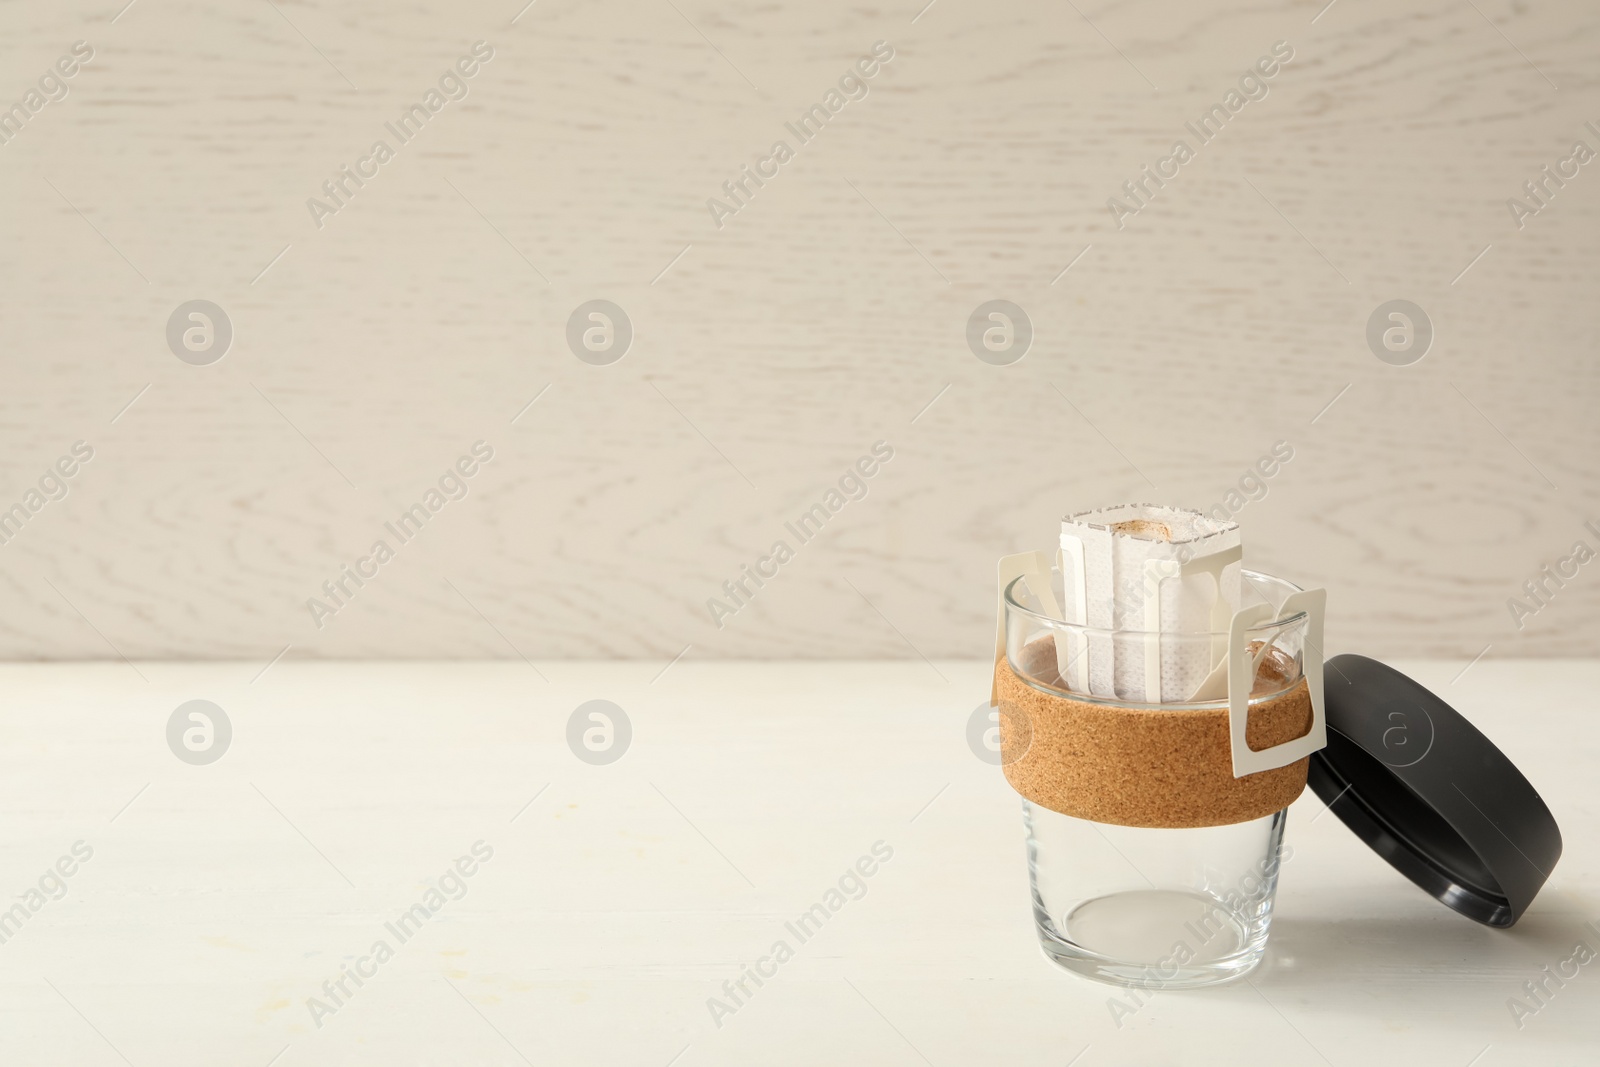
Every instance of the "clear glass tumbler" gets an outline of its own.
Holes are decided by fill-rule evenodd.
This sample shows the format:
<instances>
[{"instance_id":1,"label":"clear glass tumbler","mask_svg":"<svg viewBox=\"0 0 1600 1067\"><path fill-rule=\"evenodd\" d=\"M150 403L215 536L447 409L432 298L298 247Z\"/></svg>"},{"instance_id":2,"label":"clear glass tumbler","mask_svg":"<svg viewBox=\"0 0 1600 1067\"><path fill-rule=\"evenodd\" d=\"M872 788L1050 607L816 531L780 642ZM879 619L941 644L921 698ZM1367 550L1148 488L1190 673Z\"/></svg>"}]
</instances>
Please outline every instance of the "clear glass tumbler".
<instances>
[{"instance_id":1,"label":"clear glass tumbler","mask_svg":"<svg viewBox=\"0 0 1600 1067\"><path fill-rule=\"evenodd\" d=\"M1228 981L1250 972L1264 956L1278 878L1286 810L1237 824L1187 828L1158 828L1112 825L1076 818L1024 800L1023 809L1032 900L1039 939L1046 956L1064 968L1106 982L1148 990L1194 988ZM1007 663L1025 685L1085 702L1154 709L1177 715L1226 706L1226 700L1146 704L1092 695L1079 689L1084 674L1067 667L1065 680L1055 645L1070 649L1137 647L1173 655L1202 646L1225 653L1227 633L1152 634L1147 632L1099 630L1067 623L1044 614L1021 578L1005 592ZM1250 696L1252 705L1287 692L1303 678L1307 616L1301 612L1282 615L1283 601L1299 587L1269 575L1244 571L1242 607L1264 603L1274 608L1272 619L1245 633L1251 650L1266 648Z\"/></svg>"}]
</instances>

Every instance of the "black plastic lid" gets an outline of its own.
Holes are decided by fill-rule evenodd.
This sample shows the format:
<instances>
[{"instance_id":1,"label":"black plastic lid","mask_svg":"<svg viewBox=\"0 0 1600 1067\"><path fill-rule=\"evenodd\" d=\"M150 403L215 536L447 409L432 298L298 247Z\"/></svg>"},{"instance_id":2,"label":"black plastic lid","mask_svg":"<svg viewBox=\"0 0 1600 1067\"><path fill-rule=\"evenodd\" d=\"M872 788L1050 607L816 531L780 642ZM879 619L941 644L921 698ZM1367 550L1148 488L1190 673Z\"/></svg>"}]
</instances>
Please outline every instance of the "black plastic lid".
<instances>
[{"instance_id":1,"label":"black plastic lid","mask_svg":"<svg viewBox=\"0 0 1600 1067\"><path fill-rule=\"evenodd\" d=\"M1563 851L1560 833L1553 816L1530 783L1492 742L1439 697L1395 669L1363 656L1347 654L1326 661L1324 676L1327 747L1310 757L1309 785L1349 828L1406 877L1451 909L1488 926L1509 927L1522 917Z\"/></svg>"}]
</instances>

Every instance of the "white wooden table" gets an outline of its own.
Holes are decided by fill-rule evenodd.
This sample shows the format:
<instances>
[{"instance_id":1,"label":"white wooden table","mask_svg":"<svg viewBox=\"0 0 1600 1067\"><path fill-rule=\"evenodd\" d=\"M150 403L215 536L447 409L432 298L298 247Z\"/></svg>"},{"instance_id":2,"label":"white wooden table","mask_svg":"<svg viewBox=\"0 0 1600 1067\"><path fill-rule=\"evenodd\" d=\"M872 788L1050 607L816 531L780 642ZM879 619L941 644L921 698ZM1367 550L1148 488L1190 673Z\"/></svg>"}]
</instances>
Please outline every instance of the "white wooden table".
<instances>
[{"instance_id":1,"label":"white wooden table","mask_svg":"<svg viewBox=\"0 0 1600 1067\"><path fill-rule=\"evenodd\" d=\"M998 772L968 749L966 722L988 689L985 663L641 664L277 664L252 682L260 663L1 666L0 893L23 909L0 948L0 1063L8 1065L410 1065L1003 1064L1560 1065L1596 1062L1600 962L1582 968L1518 1029L1507 1002L1567 957L1600 916L1593 708L1600 663L1485 661L1451 684L1463 663L1401 663L1493 737L1539 788L1561 822L1567 851L1529 915L1511 932L1484 929L1436 905L1365 848L1309 792L1294 806L1269 960L1248 982L1199 993L1160 993L1118 1028L1107 1003L1117 990L1059 972L1037 950L1028 903L1018 803ZM573 709L597 697L625 708L634 735L626 755L608 766L580 762L564 740ZM191 698L223 707L234 731L226 755L208 766L183 763L166 745L168 717ZM890 857L803 943L787 928L880 841ZM493 856L444 888L465 887L402 941L387 929L481 841ZM706 1004L783 940L794 952L717 1021ZM357 965L369 975L334 1001L322 987Z\"/></svg>"}]
</instances>

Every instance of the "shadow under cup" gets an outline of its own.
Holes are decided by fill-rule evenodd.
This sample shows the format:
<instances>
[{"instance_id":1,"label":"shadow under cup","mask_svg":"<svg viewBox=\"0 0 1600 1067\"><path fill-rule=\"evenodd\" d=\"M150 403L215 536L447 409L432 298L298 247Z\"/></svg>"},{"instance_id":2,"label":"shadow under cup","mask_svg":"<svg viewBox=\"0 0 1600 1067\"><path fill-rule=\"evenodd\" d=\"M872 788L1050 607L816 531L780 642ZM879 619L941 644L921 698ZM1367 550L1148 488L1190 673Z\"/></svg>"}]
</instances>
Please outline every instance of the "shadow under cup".
<instances>
[{"instance_id":1,"label":"shadow under cup","mask_svg":"<svg viewBox=\"0 0 1600 1067\"><path fill-rule=\"evenodd\" d=\"M1260 963L1266 947L1282 854L1286 809L1234 824L1178 828L1118 825L1073 817L1024 798L1023 809L1031 893L1038 936L1046 956L1064 968L1101 981L1148 990L1203 987L1241 977ZM1079 656L1107 656L1123 648L1161 656L1164 664L1216 665L1226 661L1228 633L1159 633L1088 628L1050 617L1019 578L1005 590L1007 664L1019 680L1032 688L1083 703L1145 709L1180 715L1226 708L1228 699L1140 701L1091 694ZM1299 686L1304 674L1308 620L1304 612L1282 613L1283 602L1300 588L1275 577L1244 570L1241 607L1264 603L1273 609L1270 620L1245 632L1246 645L1261 654L1249 702L1253 706ZM1153 773L1149 788L1159 789L1159 775ZM1070 652L1058 660L1057 647Z\"/></svg>"}]
</instances>

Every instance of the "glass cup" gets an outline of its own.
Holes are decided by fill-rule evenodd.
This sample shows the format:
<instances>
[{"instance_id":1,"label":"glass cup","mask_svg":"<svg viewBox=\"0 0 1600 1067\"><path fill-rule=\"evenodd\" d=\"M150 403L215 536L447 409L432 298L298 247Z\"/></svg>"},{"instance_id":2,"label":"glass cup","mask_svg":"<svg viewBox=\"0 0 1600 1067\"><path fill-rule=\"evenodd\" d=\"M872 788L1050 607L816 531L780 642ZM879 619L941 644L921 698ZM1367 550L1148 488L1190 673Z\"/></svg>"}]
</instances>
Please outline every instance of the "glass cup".
<instances>
[{"instance_id":1,"label":"glass cup","mask_svg":"<svg viewBox=\"0 0 1600 1067\"><path fill-rule=\"evenodd\" d=\"M1023 804L1031 894L1039 939L1046 956L1063 968L1106 982L1148 990L1194 988L1239 978L1257 966L1265 953L1279 871L1286 810L1241 823L1195 828L1152 828L1102 824L1062 814L1025 800ZM1223 663L1229 642L1227 632L1163 633L1089 628L1050 617L1020 577L1005 589L1006 653L1009 665L1023 684L1082 702L1158 710L1176 715L1227 706L1227 700L1141 702L1089 694L1086 670L1077 669L1087 650L1139 649L1172 662ZM1277 697L1299 684L1304 673L1309 618L1305 612L1284 613L1284 600L1300 588L1279 578L1244 570L1240 608L1269 604L1272 619L1246 631L1245 644L1260 655L1249 704ZM1069 653L1058 659L1057 646Z\"/></svg>"}]
</instances>

